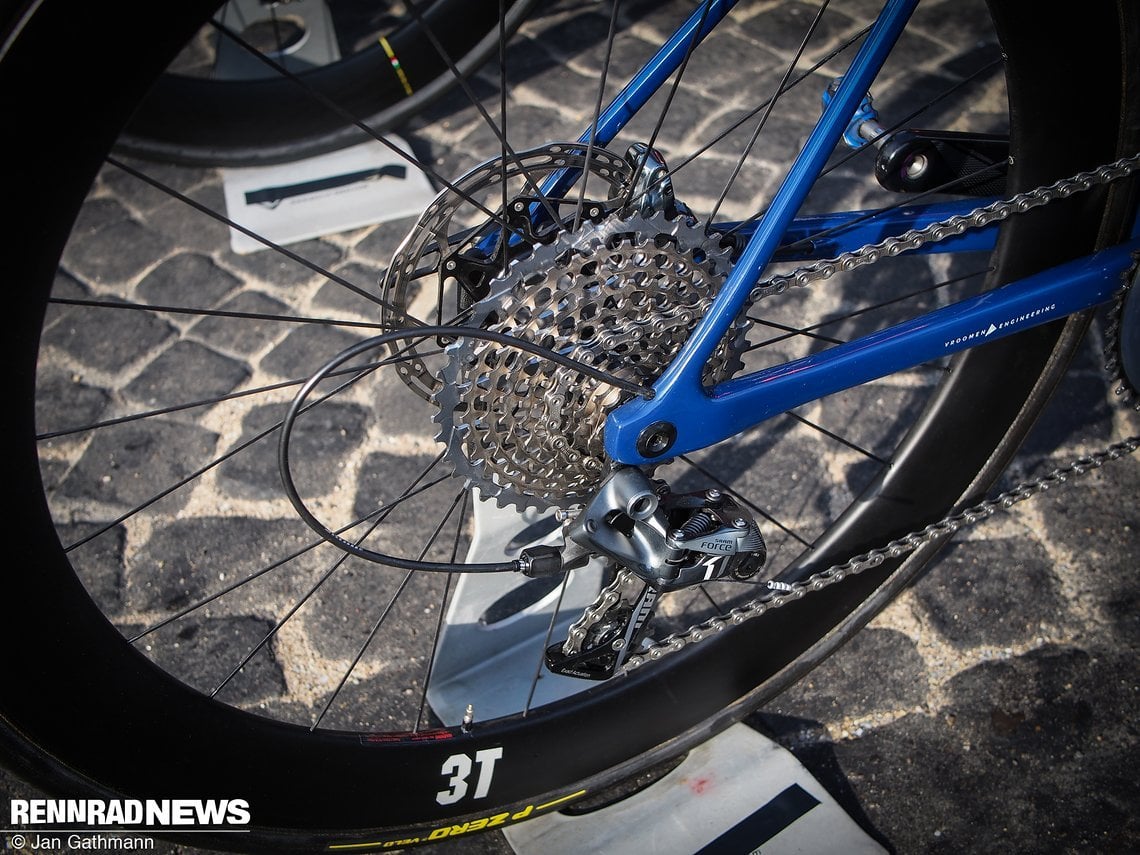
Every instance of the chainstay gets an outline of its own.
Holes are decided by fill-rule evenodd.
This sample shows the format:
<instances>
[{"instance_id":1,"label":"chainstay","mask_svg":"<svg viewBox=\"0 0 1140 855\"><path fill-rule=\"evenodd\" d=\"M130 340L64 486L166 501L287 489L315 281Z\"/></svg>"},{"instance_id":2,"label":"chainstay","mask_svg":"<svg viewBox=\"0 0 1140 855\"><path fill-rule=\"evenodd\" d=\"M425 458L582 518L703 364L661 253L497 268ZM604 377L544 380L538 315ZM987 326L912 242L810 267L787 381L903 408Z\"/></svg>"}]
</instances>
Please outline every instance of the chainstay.
<instances>
[{"instance_id":1,"label":"chainstay","mask_svg":"<svg viewBox=\"0 0 1140 855\"><path fill-rule=\"evenodd\" d=\"M787 274L774 277L758 284L750 293L749 300L755 302L766 297L784 293L790 287L802 287L844 272L913 250L931 242L937 242L963 233L968 230L985 226L1086 190L1127 177L1140 169L1140 152L1098 167L978 208L967 214L960 214L859 248L833 258L799 268Z\"/></svg>"},{"instance_id":2,"label":"chainstay","mask_svg":"<svg viewBox=\"0 0 1140 855\"><path fill-rule=\"evenodd\" d=\"M624 673L674 654L695 643L816 592L882 564L888 560L906 555L928 544L948 537L963 528L973 525L1051 488L1100 468L1104 464L1132 453L1140 446L1140 434L1113 444L1104 449L1080 458L1041 477L1023 482L1011 489L879 547L823 570L795 583L768 582L770 589L763 595L728 612L648 645L629 657L618 673Z\"/></svg>"}]
</instances>

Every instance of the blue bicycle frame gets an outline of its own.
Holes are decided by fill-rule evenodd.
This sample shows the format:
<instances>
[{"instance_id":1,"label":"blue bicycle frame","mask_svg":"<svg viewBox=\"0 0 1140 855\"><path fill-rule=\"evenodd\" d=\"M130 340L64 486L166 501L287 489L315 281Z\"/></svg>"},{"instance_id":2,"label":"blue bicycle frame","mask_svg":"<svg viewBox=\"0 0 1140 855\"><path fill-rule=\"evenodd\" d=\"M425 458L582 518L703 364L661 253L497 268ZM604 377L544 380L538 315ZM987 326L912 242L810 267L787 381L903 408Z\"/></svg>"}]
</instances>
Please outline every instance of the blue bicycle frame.
<instances>
[{"instance_id":1,"label":"blue bicycle frame","mask_svg":"<svg viewBox=\"0 0 1140 855\"><path fill-rule=\"evenodd\" d=\"M796 220L796 213L840 139L917 4L917 0L888 0L761 220L740 231L748 242L713 303L677 356L655 383L652 397L630 401L610 414L605 427L605 447L611 459L623 464L645 464L712 445L773 416L826 395L1101 304L1111 298L1140 243L1136 236L1128 243L985 293L808 357L736 378L708 390L700 382L704 365L742 310L765 268L775 259L827 257L976 207L977 202L914 206L865 223L857 212ZM735 0L711 0L696 10L580 138L580 142L605 146L680 65L690 46L706 36L735 4ZM936 243L926 251L962 251L993 247L996 224ZM828 240L795 257L777 251L822 227L833 229ZM563 173L547 181L546 192L561 192L578 176Z\"/></svg>"}]
</instances>

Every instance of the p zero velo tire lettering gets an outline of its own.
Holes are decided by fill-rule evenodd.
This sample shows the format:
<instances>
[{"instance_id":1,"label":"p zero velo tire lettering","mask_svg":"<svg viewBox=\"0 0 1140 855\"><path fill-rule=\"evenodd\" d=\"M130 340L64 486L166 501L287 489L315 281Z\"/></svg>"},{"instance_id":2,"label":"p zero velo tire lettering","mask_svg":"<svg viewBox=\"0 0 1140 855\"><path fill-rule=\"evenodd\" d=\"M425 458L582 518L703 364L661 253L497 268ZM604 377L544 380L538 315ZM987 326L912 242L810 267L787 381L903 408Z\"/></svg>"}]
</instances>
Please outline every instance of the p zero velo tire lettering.
<instances>
[{"instance_id":1,"label":"p zero velo tire lettering","mask_svg":"<svg viewBox=\"0 0 1140 855\"><path fill-rule=\"evenodd\" d=\"M13 167L8 193L22 208L9 233L6 358L17 407L4 424L6 481L20 500L5 523L12 554L3 571L4 685L0 706L6 750L45 784L96 794L208 796L219 786L249 801L256 831L250 843L310 850L321 843L384 840L539 807L643 766L705 737L760 702L860 624L921 566L913 559L900 568L888 567L711 641L659 669L649 668L576 697L572 704L441 733L438 739L371 739L359 733L305 729L263 718L211 700L178 682L124 642L75 577L43 500L32 410L39 336L54 268L84 194L132 104L155 74L198 23L196 4L181 4L168 13L169 43L156 35L141 44L113 13L46 0L6 38L0 69L5 114L25 133L5 135L3 150ZM963 359L902 448L893 468L865 493L823 544L833 554L873 546L985 488L1040 405L1076 343L1082 318L997 348L979 349ZM1105 33L1116 32L1116 8L1106 5L1085 10L1086 31L1039 15L1039 32L1023 31L1021 18L997 8L998 24L1010 59L1018 190L1110 159L1119 134L1120 75L1096 64L1116 53L1104 48ZM1059 257L1091 250L1098 226L1087 233L1073 223L1103 220L1081 199L1079 214L1067 211L1008 230L998 253L1000 275L1020 276L1024 246L1065 244ZM1084 129L1078 146L1036 100L1039 88L1054 99L1104 99L1087 116L1103 126ZM435 799L463 764L456 756L469 757L468 791L447 806ZM1083 62L1060 73L1049 58L1058 29ZM496 757L484 806L474 802L481 772L474 759ZM947 421L966 398L986 412L984 423ZM949 473L929 450L951 442L963 466ZM100 44L106 60L92 67L84 61L86 45ZM914 504L907 517L884 518L884 504ZM64 123L57 113L65 95L74 106ZM64 75L43 74L45 61L65 68Z\"/></svg>"}]
</instances>

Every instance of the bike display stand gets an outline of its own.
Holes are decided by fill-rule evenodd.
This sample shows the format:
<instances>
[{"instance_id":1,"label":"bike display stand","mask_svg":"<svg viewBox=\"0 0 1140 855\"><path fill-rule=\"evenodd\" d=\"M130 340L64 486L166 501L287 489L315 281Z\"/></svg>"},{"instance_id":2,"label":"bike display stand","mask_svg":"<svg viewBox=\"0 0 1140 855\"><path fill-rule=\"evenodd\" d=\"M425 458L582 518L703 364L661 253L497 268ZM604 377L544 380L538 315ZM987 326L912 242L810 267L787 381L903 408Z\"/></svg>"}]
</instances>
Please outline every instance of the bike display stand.
<instances>
[{"instance_id":1,"label":"bike display stand","mask_svg":"<svg viewBox=\"0 0 1140 855\"><path fill-rule=\"evenodd\" d=\"M760 852L769 855L803 855L840 852L849 855L870 855L887 851L861 829L791 753L745 725L738 724L691 751L685 761L651 786L610 806L578 816L553 813L506 828L503 834L517 855L568 855L586 852L667 855L743 855Z\"/></svg>"}]
</instances>

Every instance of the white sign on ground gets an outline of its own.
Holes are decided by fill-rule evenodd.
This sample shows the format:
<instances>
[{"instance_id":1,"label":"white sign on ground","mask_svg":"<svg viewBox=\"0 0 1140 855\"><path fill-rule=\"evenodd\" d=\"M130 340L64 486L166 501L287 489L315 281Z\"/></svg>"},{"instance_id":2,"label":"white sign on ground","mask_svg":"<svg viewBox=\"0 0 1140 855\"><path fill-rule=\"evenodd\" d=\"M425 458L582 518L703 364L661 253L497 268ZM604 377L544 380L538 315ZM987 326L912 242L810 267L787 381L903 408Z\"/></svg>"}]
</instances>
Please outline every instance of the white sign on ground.
<instances>
[{"instance_id":1,"label":"white sign on ground","mask_svg":"<svg viewBox=\"0 0 1140 855\"><path fill-rule=\"evenodd\" d=\"M221 169L228 217L235 222L277 244L283 245L421 213L436 195L426 175L382 143L370 141L343 150L284 164L246 168ZM231 248L242 255L266 248L264 244L237 229L231 228ZM407 153L411 147L397 137L386 138Z\"/></svg>"},{"instance_id":2,"label":"white sign on ground","mask_svg":"<svg viewBox=\"0 0 1140 855\"><path fill-rule=\"evenodd\" d=\"M583 853L645 853L649 855L817 855L884 855L885 849L863 831L791 753L740 723L691 751L683 763L653 785L608 807L576 817L556 812L504 828L503 834L518 855L579 855Z\"/></svg>"}]
</instances>

